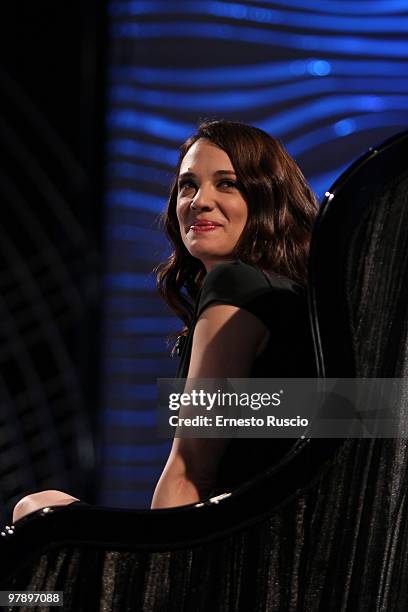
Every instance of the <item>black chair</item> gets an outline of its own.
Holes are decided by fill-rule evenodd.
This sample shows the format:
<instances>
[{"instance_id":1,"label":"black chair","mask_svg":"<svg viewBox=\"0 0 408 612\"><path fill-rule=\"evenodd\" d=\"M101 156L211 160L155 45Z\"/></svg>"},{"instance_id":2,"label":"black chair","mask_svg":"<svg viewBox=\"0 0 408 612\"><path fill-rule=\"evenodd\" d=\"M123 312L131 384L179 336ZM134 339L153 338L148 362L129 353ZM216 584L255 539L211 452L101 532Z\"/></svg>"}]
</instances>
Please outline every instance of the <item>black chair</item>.
<instances>
[{"instance_id":1,"label":"black chair","mask_svg":"<svg viewBox=\"0 0 408 612\"><path fill-rule=\"evenodd\" d=\"M16 525L14 534L3 536L0 549L1 589L26 590L63 590L64 610L87 611L254 611L396 611L408 609L408 507L407 502L408 444L402 439L311 439L297 441L287 455L267 472L223 498L174 510L136 511L88 507L56 508L31 514ZM403 133L369 152L349 168L328 192L316 224L311 250L309 303L320 377L401 377L407 375L408 280L408 133Z\"/></svg>"}]
</instances>

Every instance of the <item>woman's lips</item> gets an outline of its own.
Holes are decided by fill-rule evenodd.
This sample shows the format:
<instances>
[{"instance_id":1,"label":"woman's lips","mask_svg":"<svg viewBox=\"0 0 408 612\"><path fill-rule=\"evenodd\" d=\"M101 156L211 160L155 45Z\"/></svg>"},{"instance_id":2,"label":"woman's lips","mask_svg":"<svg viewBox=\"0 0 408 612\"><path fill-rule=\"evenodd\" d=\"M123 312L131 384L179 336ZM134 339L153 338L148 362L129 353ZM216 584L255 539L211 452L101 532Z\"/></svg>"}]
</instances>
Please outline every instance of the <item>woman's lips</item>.
<instances>
[{"instance_id":1,"label":"woman's lips","mask_svg":"<svg viewBox=\"0 0 408 612\"><path fill-rule=\"evenodd\" d=\"M197 233L206 232L212 231L219 228L221 226L215 225L199 225L195 226L191 226L190 228L192 231Z\"/></svg>"},{"instance_id":2,"label":"woman's lips","mask_svg":"<svg viewBox=\"0 0 408 612\"><path fill-rule=\"evenodd\" d=\"M206 223L208 224L202 224L194 225L190 226L190 230L197 233L204 232L213 231L221 226L217 224L212 224Z\"/></svg>"}]
</instances>

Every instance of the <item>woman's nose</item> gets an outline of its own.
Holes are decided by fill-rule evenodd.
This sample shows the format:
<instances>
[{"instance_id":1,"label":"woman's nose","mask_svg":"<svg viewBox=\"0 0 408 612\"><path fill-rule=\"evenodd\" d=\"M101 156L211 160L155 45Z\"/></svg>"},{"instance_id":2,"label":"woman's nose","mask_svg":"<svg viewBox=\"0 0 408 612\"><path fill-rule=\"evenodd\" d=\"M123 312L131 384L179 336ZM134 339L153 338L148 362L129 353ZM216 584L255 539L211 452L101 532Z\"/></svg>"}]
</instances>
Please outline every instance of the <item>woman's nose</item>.
<instances>
[{"instance_id":1,"label":"woman's nose","mask_svg":"<svg viewBox=\"0 0 408 612\"><path fill-rule=\"evenodd\" d=\"M214 204L213 203L213 199L209 190L207 189L203 189L201 186L197 191L194 197L191 202L191 206L194 206L194 208L212 208Z\"/></svg>"}]
</instances>

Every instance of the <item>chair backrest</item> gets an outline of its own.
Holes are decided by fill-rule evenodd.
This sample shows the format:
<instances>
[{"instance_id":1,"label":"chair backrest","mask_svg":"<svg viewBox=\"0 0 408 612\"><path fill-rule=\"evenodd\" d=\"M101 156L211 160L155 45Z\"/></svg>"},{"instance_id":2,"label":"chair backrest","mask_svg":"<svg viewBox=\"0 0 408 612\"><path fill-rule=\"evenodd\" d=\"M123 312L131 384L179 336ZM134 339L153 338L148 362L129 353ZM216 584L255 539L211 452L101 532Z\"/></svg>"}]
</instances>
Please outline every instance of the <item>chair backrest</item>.
<instances>
[{"instance_id":1,"label":"chair backrest","mask_svg":"<svg viewBox=\"0 0 408 612\"><path fill-rule=\"evenodd\" d=\"M395 377L403 374L406 349L408 278L408 233L407 229L408 211L408 132L395 136L378 147L371 149L342 175L326 193L316 224L310 252L309 296L320 375L328 377L343 376Z\"/></svg>"},{"instance_id":2,"label":"chair backrest","mask_svg":"<svg viewBox=\"0 0 408 612\"><path fill-rule=\"evenodd\" d=\"M408 318L408 132L404 132L370 150L341 176L327 193L320 212L311 251L309 296L320 375L325 377L398 378L407 376ZM342 446L344 474L348 476L339 480L335 485L343 488L342 497L343 511L348 514L343 535L331 527L332 537L339 537L336 579L345 589L342 601L355 601L358 610L400 610L408 608L407 579L407 531L408 509L406 497L408 482L408 445L405 439L376 439L347 440ZM407 403L405 385L400 385L403 392L399 399L400 423L406 427Z\"/></svg>"},{"instance_id":3,"label":"chair backrest","mask_svg":"<svg viewBox=\"0 0 408 612\"><path fill-rule=\"evenodd\" d=\"M221 610L263 611L289 610L360 611L400 610L408 608L407 507L405 494L407 467L405 442L397 440L314 440L301 440L279 464L222 500L211 500L193 507L156 511L122 511L89 507L56 509L23 519L13 535L4 536L1 547L2 589L63 590L66 610ZM405 369L407 308L405 275L406 231L402 223L406 216L405 162L408 158L408 134L403 134L364 156L335 183L321 210L312 242L310 274L310 305L317 357L321 376L399 376Z\"/></svg>"}]
</instances>

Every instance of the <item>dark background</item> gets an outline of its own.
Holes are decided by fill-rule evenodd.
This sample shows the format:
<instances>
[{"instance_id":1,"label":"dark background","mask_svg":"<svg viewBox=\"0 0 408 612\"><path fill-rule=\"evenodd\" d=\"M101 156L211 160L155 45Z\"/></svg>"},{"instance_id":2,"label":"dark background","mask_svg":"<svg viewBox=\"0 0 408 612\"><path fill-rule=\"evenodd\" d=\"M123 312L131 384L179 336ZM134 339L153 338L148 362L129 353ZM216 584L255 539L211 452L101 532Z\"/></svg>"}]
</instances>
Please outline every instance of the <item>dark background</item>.
<instances>
[{"instance_id":1,"label":"dark background","mask_svg":"<svg viewBox=\"0 0 408 612\"><path fill-rule=\"evenodd\" d=\"M25 493L48 488L64 489L92 501L96 493L95 469L99 386L101 275L103 264L101 244L103 221L102 207L106 20L104 3L55 2L41 0L35 3L23 1L4 11L2 22L2 60L0 68L1 107L0 139L1 153L0 190L2 200L0 262L0 324L1 336L0 367L0 502L5 519L13 503Z\"/></svg>"}]
</instances>

